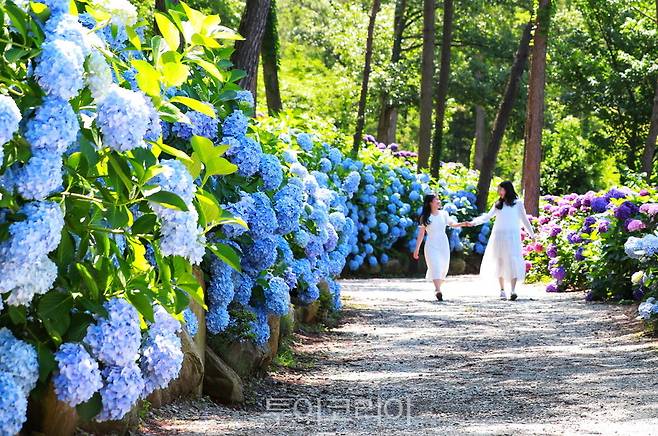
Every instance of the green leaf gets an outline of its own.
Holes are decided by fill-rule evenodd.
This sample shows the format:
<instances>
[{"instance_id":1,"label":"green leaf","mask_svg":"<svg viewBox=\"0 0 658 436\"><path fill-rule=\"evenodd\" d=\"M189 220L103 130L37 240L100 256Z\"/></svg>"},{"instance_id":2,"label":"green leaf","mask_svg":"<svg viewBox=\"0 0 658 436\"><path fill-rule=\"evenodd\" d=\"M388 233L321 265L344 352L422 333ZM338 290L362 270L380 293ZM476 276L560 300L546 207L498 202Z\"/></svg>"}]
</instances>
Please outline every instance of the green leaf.
<instances>
[{"instance_id":1,"label":"green leaf","mask_svg":"<svg viewBox=\"0 0 658 436\"><path fill-rule=\"evenodd\" d=\"M146 197L147 200L160 204L168 208L184 211L188 211L188 208L184 201L177 195L171 192L165 191L158 191Z\"/></svg>"},{"instance_id":2,"label":"green leaf","mask_svg":"<svg viewBox=\"0 0 658 436\"><path fill-rule=\"evenodd\" d=\"M144 214L137 219L132 226L132 234L149 234L153 232L157 223L155 214L150 213L148 214Z\"/></svg>"},{"instance_id":3,"label":"green leaf","mask_svg":"<svg viewBox=\"0 0 658 436\"><path fill-rule=\"evenodd\" d=\"M128 38L130 42L136 49L141 51L141 41L139 37L135 31L132 26L126 26L125 28Z\"/></svg>"},{"instance_id":4,"label":"green leaf","mask_svg":"<svg viewBox=\"0 0 658 436\"><path fill-rule=\"evenodd\" d=\"M130 225L130 212L127 207L128 206L123 205L119 206L115 205L109 205L107 213L105 216L108 222L112 228L117 229L125 227Z\"/></svg>"},{"instance_id":5,"label":"green leaf","mask_svg":"<svg viewBox=\"0 0 658 436\"><path fill-rule=\"evenodd\" d=\"M92 324L94 320L93 316L87 313L83 312L77 312L71 315L71 325L69 329L66 334L65 339L68 342L80 342L85 337L88 326Z\"/></svg>"},{"instance_id":6,"label":"green leaf","mask_svg":"<svg viewBox=\"0 0 658 436\"><path fill-rule=\"evenodd\" d=\"M203 29L205 19L205 15L197 10L190 7L184 2L181 1L180 3L182 6L186 15L188 18L191 25L195 32L201 32Z\"/></svg>"},{"instance_id":7,"label":"green leaf","mask_svg":"<svg viewBox=\"0 0 658 436\"><path fill-rule=\"evenodd\" d=\"M209 74L221 82L225 81L224 80L224 76L220 70L213 64L205 60L201 59L196 59L192 61L198 65L202 68Z\"/></svg>"},{"instance_id":8,"label":"green leaf","mask_svg":"<svg viewBox=\"0 0 658 436\"><path fill-rule=\"evenodd\" d=\"M195 135L191 137L191 143L192 147L199 157L205 166L217 156L213 142L209 139L205 137Z\"/></svg>"},{"instance_id":9,"label":"green leaf","mask_svg":"<svg viewBox=\"0 0 658 436\"><path fill-rule=\"evenodd\" d=\"M100 393L96 392L89 400L76 406L77 415L84 421L90 421L98 415L102 409L102 401Z\"/></svg>"},{"instance_id":10,"label":"green leaf","mask_svg":"<svg viewBox=\"0 0 658 436\"><path fill-rule=\"evenodd\" d=\"M180 42L180 36L179 32L177 28L166 16L159 12L155 12L155 20L159 30L166 42L170 50L175 51L178 49Z\"/></svg>"},{"instance_id":11,"label":"green leaf","mask_svg":"<svg viewBox=\"0 0 658 436\"><path fill-rule=\"evenodd\" d=\"M189 305L190 299L188 294L182 290L176 289L175 292L175 306L174 308L177 313L184 311Z\"/></svg>"},{"instance_id":12,"label":"green leaf","mask_svg":"<svg viewBox=\"0 0 658 436\"><path fill-rule=\"evenodd\" d=\"M160 96L160 83L161 75L151 64L143 60L132 60L131 63L133 67L137 70L136 81L141 90L152 96Z\"/></svg>"},{"instance_id":13,"label":"green leaf","mask_svg":"<svg viewBox=\"0 0 658 436\"><path fill-rule=\"evenodd\" d=\"M154 322L154 313L152 304L151 300L148 296L143 293L139 291L129 291L126 295L131 303L146 320L150 322Z\"/></svg>"},{"instance_id":14,"label":"green leaf","mask_svg":"<svg viewBox=\"0 0 658 436\"><path fill-rule=\"evenodd\" d=\"M237 171L238 167L224 158L219 157L207 163L206 168L205 177L216 175L226 175L234 173Z\"/></svg>"},{"instance_id":15,"label":"green leaf","mask_svg":"<svg viewBox=\"0 0 658 436\"><path fill-rule=\"evenodd\" d=\"M192 98L181 96L175 96L169 101L180 103L196 111L207 115L212 118L216 118L216 115L212 107L198 100Z\"/></svg>"},{"instance_id":16,"label":"green leaf","mask_svg":"<svg viewBox=\"0 0 658 436\"><path fill-rule=\"evenodd\" d=\"M27 24L24 12L19 8L15 5L11 3L5 3L4 5L6 12L9 17L12 24L23 38L23 41L27 41Z\"/></svg>"},{"instance_id":17,"label":"green leaf","mask_svg":"<svg viewBox=\"0 0 658 436\"><path fill-rule=\"evenodd\" d=\"M56 291L50 291L40 298L38 305L37 312L45 327L53 340L57 343L61 343L63 337L67 331L70 325L70 312L73 306L73 300L71 294L67 293L63 293Z\"/></svg>"},{"instance_id":18,"label":"green leaf","mask_svg":"<svg viewBox=\"0 0 658 436\"><path fill-rule=\"evenodd\" d=\"M193 179L197 179L201 173L203 165L202 166L201 160L196 152L194 152L191 157L191 162L182 161L188 170Z\"/></svg>"},{"instance_id":19,"label":"green leaf","mask_svg":"<svg viewBox=\"0 0 658 436\"><path fill-rule=\"evenodd\" d=\"M157 143L157 147L158 147L163 151L168 154L175 157L180 160L184 163L193 163L192 158L182 151L166 144L162 143Z\"/></svg>"},{"instance_id":20,"label":"green leaf","mask_svg":"<svg viewBox=\"0 0 658 436\"><path fill-rule=\"evenodd\" d=\"M52 351L45 345L40 342L37 346L37 353L39 364L39 379L41 382L45 382L50 374L55 368L57 364Z\"/></svg>"},{"instance_id":21,"label":"green leaf","mask_svg":"<svg viewBox=\"0 0 658 436\"><path fill-rule=\"evenodd\" d=\"M95 279L92 275L87 266L81 263L76 263L76 268L84 282L85 286L89 292L89 298L94 301L98 301L100 295L98 287Z\"/></svg>"},{"instance_id":22,"label":"green leaf","mask_svg":"<svg viewBox=\"0 0 658 436\"><path fill-rule=\"evenodd\" d=\"M163 64L162 69L164 81L167 86L180 86L186 82L189 75L189 68L185 65L179 62L168 62Z\"/></svg>"},{"instance_id":23,"label":"green leaf","mask_svg":"<svg viewBox=\"0 0 658 436\"><path fill-rule=\"evenodd\" d=\"M208 247L213 253L228 265L234 269L239 272L241 271L240 258L233 248L226 244L218 243L216 244L209 244Z\"/></svg>"},{"instance_id":24,"label":"green leaf","mask_svg":"<svg viewBox=\"0 0 658 436\"><path fill-rule=\"evenodd\" d=\"M199 282L194 274L190 273L184 273L177 276L176 285L181 289L187 292L194 300L205 308L206 308L204 299L203 288Z\"/></svg>"},{"instance_id":25,"label":"green leaf","mask_svg":"<svg viewBox=\"0 0 658 436\"><path fill-rule=\"evenodd\" d=\"M8 305L7 310L10 318L13 323L17 325L22 325L26 324L26 311L25 306L20 306Z\"/></svg>"},{"instance_id":26,"label":"green leaf","mask_svg":"<svg viewBox=\"0 0 658 436\"><path fill-rule=\"evenodd\" d=\"M216 198L207 192L201 189L197 189L196 197L200 211L200 214L204 216L206 223L211 223L218 220L220 217L220 212L221 210Z\"/></svg>"}]
</instances>

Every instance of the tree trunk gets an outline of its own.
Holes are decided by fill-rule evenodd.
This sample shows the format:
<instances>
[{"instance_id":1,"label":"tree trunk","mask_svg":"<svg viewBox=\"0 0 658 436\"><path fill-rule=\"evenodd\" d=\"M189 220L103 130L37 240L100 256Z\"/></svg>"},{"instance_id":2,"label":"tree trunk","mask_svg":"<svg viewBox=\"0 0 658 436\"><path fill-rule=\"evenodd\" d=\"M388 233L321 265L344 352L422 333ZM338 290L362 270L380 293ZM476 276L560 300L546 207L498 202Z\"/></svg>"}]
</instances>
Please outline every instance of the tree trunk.
<instances>
[{"instance_id":1,"label":"tree trunk","mask_svg":"<svg viewBox=\"0 0 658 436\"><path fill-rule=\"evenodd\" d=\"M432 138L431 131L432 126L433 94L434 56L435 34L435 5L434 0L424 0L423 23L423 42L421 68L420 107L419 143L418 144L418 171L428 167L431 148L431 142Z\"/></svg>"},{"instance_id":2,"label":"tree trunk","mask_svg":"<svg viewBox=\"0 0 658 436\"><path fill-rule=\"evenodd\" d=\"M276 0L270 0L270 5L263 40L261 51L261 56L263 64L263 74L268 113L274 115L282 110L282 103L280 91L278 72L280 59L277 12Z\"/></svg>"},{"instance_id":3,"label":"tree trunk","mask_svg":"<svg viewBox=\"0 0 658 436\"><path fill-rule=\"evenodd\" d=\"M373 0L371 13L369 20L364 64L362 84L361 89L356 124L356 128L354 136L354 141L352 149L352 155L356 157L362 141L363 131L365 120L365 110L367 99L368 83L371 70L371 64L375 23L377 14L380 8L381 0Z\"/></svg>"},{"instance_id":4,"label":"tree trunk","mask_svg":"<svg viewBox=\"0 0 658 436\"><path fill-rule=\"evenodd\" d=\"M487 204L487 199L491 181L495 167L498 153L501 145L508 121L518 94L521 80L528 56L529 52L529 46L532 30L532 23L528 23L524 28L506 86L503 98L494 121L489 141L483 159L478 181L477 194L477 206L480 211L485 211Z\"/></svg>"},{"instance_id":5,"label":"tree trunk","mask_svg":"<svg viewBox=\"0 0 658 436\"><path fill-rule=\"evenodd\" d=\"M246 39L235 42L235 49L231 59L236 68L245 71L246 76L240 80L240 86L245 89L251 91L254 96L254 100L256 100L256 83L258 71L258 63L270 5L270 0L247 0L245 9L239 26L238 33Z\"/></svg>"},{"instance_id":6,"label":"tree trunk","mask_svg":"<svg viewBox=\"0 0 658 436\"><path fill-rule=\"evenodd\" d=\"M436 111L434 127L434 133L432 145L431 174L434 177L438 177L442 154L443 136L443 126L445 115L447 100L447 95L450 76L451 50L453 20L454 10L453 0L444 0L442 40L441 47L440 69L436 97Z\"/></svg>"},{"instance_id":7,"label":"tree trunk","mask_svg":"<svg viewBox=\"0 0 658 436\"><path fill-rule=\"evenodd\" d=\"M650 182L653 166L653 161L655 153L656 143L658 136L658 79L656 82L656 86L648 135L646 140L642 160L642 171L646 173L646 180ZM656 10L656 20L658 25L658 0L655 1Z\"/></svg>"},{"instance_id":8,"label":"tree trunk","mask_svg":"<svg viewBox=\"0 0 658 436\"><path fill-rule=\"evenodd\" d=\"M398 111L397 102L392 102L389 94L385 88L381 93L381 108L378 126L377 137L379 141L388 144L395 142L397 125ZM391 55L391 64L394 65L399 62L401 55L402 38L404 30L404 20L407 4L407 0L397 0L396 4L394 20L393 45Z\"/></svg>"},{"instance_id":9,"label":"tree trunk","mask_svg":"<svg viewBox=\"0 0 658 436\"><path fill-rule=\"evenodd\" d=\"M475 105L475 141L474 164L474 169L480 170L482 166L486 144L485 145L486 137L485 139L486 123L486 113L484 107L480 105Z\"/></svg>"},{"instance_id":10,"label":"tree trunk","mask_svg":"<svg viewBox=\"0 0 658 436\"><path fill-rule=\"evenodd\" d=\"M528 96L526 116L523 176L524 200L526 211L530 214L537 216L539 211L541 151L542 145L542 133L544 121L545 86L547 41L550 19L550 13L551 4L550 0L539 0L533 43L531 63L528 86Z\"/></svg>"}]
</instances>

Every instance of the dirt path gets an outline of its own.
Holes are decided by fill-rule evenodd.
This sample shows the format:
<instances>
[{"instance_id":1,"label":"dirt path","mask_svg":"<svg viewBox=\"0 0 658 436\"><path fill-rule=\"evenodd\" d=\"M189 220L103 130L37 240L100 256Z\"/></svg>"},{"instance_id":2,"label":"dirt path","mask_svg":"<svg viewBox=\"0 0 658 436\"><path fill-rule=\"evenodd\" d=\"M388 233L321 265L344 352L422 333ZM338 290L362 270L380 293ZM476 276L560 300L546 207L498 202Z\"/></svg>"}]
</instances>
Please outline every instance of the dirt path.
<instances>
[{"instance_id":1,"label":"dirt path","mask_svg":"<svg viewBox=\"0 0 658 436\"><path fill-rule=\"evenodd\" d=\"M449 301L439 304L434 301L430 286L424 281L375 280L343 282L346 305L345 318L340 327L318 337L296 336L297 368L280 368L254 386L254 403L238 409L214 405L208 401L184 402L153 412L141 431L145 434L385 434L621 434L658 434L658 356L654 343L635 334L622 307L584 303L580 294L547 294L538 287L524 286L517 302L499 301L495 289L487 289L475 278L469 276L450 278L443 293Z\"/></svg>"}]
</instances>

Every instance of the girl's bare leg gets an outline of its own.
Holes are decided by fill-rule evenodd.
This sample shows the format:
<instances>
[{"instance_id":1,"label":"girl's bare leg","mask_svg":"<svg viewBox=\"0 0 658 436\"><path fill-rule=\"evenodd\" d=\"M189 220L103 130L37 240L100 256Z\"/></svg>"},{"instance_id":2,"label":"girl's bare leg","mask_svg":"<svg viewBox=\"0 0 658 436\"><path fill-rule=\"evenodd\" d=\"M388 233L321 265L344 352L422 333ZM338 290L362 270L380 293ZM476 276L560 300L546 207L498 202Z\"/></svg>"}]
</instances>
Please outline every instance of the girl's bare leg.
<instances>
[{"instance_id":1,"label":"girl's bare leg","mask_svg":"<svg viewBox=\"0 0 658 436\"><path fill-rule=\"evenodd\" d=\"M515 291L517 280L518 279L514 278L511 281L511 292L510 299L513 301L517 299L517 295Z\"/></svg>"},{"instance_id":2,"label":"girl's bare leg","mask_svg":"<svg viewBox=\"0 0 658 436\"><path fill-rule=\"evenodd\" d=\"M437 279L433 280L433 281L435 288L435 294L438 300L442 302L441 287L443 280Z\"/></svg>"},{"instance_id":3,"label":"girl's bare leg","mask_svg":"<svg viewBox=\"0 0 658 436\"><path fill-rule=\"evenodd\" d=\"M500 290L504 290L504 279L503 277L499 277L499 280Z\"/></svg>"}]
</instances>

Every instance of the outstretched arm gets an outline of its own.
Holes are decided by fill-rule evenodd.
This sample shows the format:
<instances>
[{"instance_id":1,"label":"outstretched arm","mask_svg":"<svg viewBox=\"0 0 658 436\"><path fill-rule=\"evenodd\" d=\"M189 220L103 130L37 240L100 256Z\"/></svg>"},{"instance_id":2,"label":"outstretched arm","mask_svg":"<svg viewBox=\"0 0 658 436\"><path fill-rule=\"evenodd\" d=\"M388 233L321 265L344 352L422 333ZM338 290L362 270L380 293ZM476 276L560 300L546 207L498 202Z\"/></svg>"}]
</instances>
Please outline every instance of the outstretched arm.
<instances>
[{"instance_id":1,"label":"outstretched arm","mask_svg":"<svg viewBox=\"0 0 658 436\"><path fill-rule=\"evenodd\" d=\"M419 229L417 238L416 242L416 246L413 255L414 259L418 260L419 258L419 253L420 247L422 243L426 232L425 228L426 227L421 225L418 229Z\"/></svg>"},{"instance_id":2,"label":"outstretched arm","mask_svg":"<svg viewBox=\"0 0 658 436\"><path fill-rule=\"evenodd\" d=\"M519 199L517 207L519 212L519 216L523 225L530 236L533 238L535 237L535 234L531 224L527 216L527 214L525 208L523 204Z\"/></svg>"},{"instance_id":3,"label":"outstretched arm","mask_svg":"<svg viewBox=\"0 0 658 436\"><path fill-rule=\"evenodd\" d=\"M447 222L448 226L455 228L456 227L463 227L466 223L463 222L463 223L458 222L456 218L450 215L446 212L447 218Z\"/></svg>"},{"instance_id":4,"label":"outstretched arm","mask_svg":"<svg viewBox=\"0 0 658 436\"><path fill-rule=\"evenodd\" d=\"M489 221L494 217L495 213L496 210L495 205L492 205L491 209L486 213L477 217L468 223L466 224L469 226L477 226Z\"/></svg>"}]
</instances>

